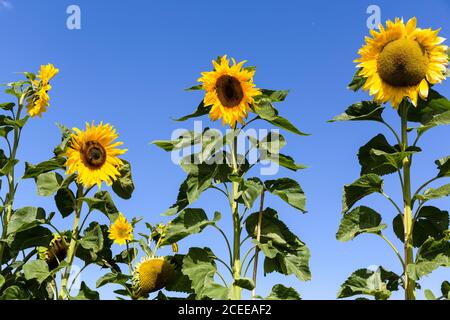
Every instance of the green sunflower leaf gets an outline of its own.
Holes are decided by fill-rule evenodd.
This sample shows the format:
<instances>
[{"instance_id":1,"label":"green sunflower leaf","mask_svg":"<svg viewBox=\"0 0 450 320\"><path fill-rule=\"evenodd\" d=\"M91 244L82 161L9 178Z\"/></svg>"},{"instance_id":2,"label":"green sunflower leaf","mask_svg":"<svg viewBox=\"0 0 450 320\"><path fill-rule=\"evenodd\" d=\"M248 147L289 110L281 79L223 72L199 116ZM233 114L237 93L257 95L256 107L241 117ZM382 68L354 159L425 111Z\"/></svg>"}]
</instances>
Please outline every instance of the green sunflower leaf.
<instances>
[{"instance_id":1,"label":"green sunflower leaf","mask_svg":"<svg viewBox=\"0 0 450 320\"><path fill-rule=\"evenodd\" d=\"M248 209L252 208L255 201L261 194L263 189L263 185L260 179L258 178L251 178L247 179L243 179L240 183L239 186L239 190L240 196L238 200L239 202L244 203L244 204Z\"/></svg>"},{"instance_id":2,"label":"green sunflower leaf","mask_svg":"<svg viewBox=\"0 0 450 320\"><path fill-rule=\"evenodd\" d=\"M450 299L449 292L450 294L450 282L448 281L443 281L441 285L441 291L442 295L448 299Z\"/></svg>"},{"instance_id":3,"label":"green sunflower leaf","mask_svg":"<svg viewBox=\"0 0 450 320\"><path fill-rule=\"evenodd\" d=\"M421 126L417 128L417 132L421 135L430 129L440 125L446 125L450 124L450 111L446 111L446 112L433 116L433 118L428 122L424 125Z\"/></svg>"},{"instance_id":4,"label":"green sunflower leaf","mask_svg":"<svg viewBox=\"0 0 450 320\"><path fill-rule=\"evenodd\" d=\"M264 89L260 89L262 95L269 99L272 102L280 102L284 101L288 94L289 94L289 90L276 90Z\"/></svg>"},{"instance_id":5,"label":"green sunflower leaf","mask_svg":"<svg viewBox=\"0 0 450 320\"><path fill-rule=\"evenodd\" d=\"M202 90L203 86L202 84L198 84L200 85L196 85L189 88L185 89L185 91L193 91Z\"/></svg>"},{"instance_id":6,"label":"green sunflower leaf","mask_svg":"<svg viewBox=\"0 0 450 320\"><path fill-rule=\"evenodd\" d=\"M34 279L40 284L46 280L50 275L50 273L48 265L44 260L34 260L27 263L23 266L23 270L25 278L25 279L29 280Z\"/></svg>"},{"instance_id":7,"label":"green sunflower leaf","mask_svg":"<svg viewBox=\"0 0 450 320\"><path fill-rule=\"evenodd\" d=\"M436 164L439 171L438 176L439 177L450 177L450 156L447 156L447 157L436 160L435 163Z\"/></svg>"},{"instance_id":8,"label":"green sunflower leaf","mask_svg":"<svg viewBox=\"0 0 450 320\"><path fill-rule=\"evenodd\" d=\"M348 211L354 204L363 198L373 193L382 193L383 189L383 179L379 176L375 174L367 174L363 175L351 184L344 186L343 203L343 207L342 212L344 213Z\"/></svg>"},{"instance_id":9,"label":"green sunflower leaf","mask_svg":"<svg viewBox=\"0 0 450 320\"><path fill-rule=\"evenodd\" d=\"M183 260L182 273L188 277L191 281L192 288L196 295L197 299L207 298L224 300L225 299L229 299L229 289L214 282L214 278L217 271L217 267L214 260L214 255L209 248L198 248L194 247L189 249L189 253L184 256Z\"/></svg>"},{"instance_id":10,"label":"green sunflower leaf","mask_svg":"<svg viewBox=\"0 0 450 320\"><path fill-rule=\"evenodd\" d=\"M446 267L450 267L450 240L449 235L439 240L436 240L432 237L428 237L428 239L422 244L417 253L415 263L413 264L408 264L407 269L408 276L414 280L418 280L424 276L429 274L436 269L441 266Z\"/></svg>"},{"instance_id":11,"label":"green sunflower leaf","mask_svg":"<svg viewBox=\"0 0 450 320\"><path fill-rule=\"evenodd\" d=\"M290 287L286 287L282 284L278 284L273 286L270 294L264 299L269 300L301 300L301 298L299 294L294 288Z\"/></svg>"},{"instance_id":12,"label":"green sunflower leaf","mask_svg":"<svg viewBox=\"0 0 450 320\"><path fill-rule=\"evenodd\" d=\"M51 196L54 194L62 187L64 179L63 178L59 173L53 172L46 172L48 173L43 173L38 176L37 176L36 180L37 190L38 195L46 197Z\"/></svg>"},{"instance_id":13,"label":"green sunflower leaf","mask_svg":"<svg viewBox=\"0 0 450 320\"><path fill-rule=\"evenodd\" d=\"M348 86L348 89L350 89L356 92L363 87L367 79L367 78L360 76L359 73L360 72L362 68L359 68L355 73L351 82Z\"/></svg>"},{"instance_id":14,"label":"green sunflower leaf","mask_svg":"<svg viewBox=\"0 0 450 320\"><path fill-rule=\"evenodd\" d=\"M265 186L268 191L273 194L278 196L284 201L293 207L305 213L306 211L306 198L304 193L300 185L296 181L289 178L282 178L275 180L269 180L265 181Z\"/></svg>"},{"instance_id":15,"label":"green sunflower leaf","mask_svg":"<svg viewBox=\"0 0 450 320\"><path fill-rule=\"evenodd\" d=\"M77 300L99 300L100 298L99 293L96 291L89 288L83 280L81 283L81 284L79 292L77 296L72 299Z\"/></svg>"},{"instance_id":16,"label":"green sunflower leaf","mask_svg":"<svg viewBox=\"0 0 450 320\"><path fill-rule=\"evenodd\" d=\"M57 191L57 192L54 198L57 207L63 218L64 218L70 215L74 210L76 202L74 193L68 188L62 188Z\"/></svg>"},{"instance_id":17,"label":"green sunflower leaf","mask_svg":"<svg viewBox=\"0 0 450 320\"><path fill-rule=\"evenodd\" d=\"M26 230L9 235L6 241L12 251L18 252L18 251L34 247L41 246L47 246L53 238L52 232L48 229L41 226L37 226Z\"/></svg>"},{"instance_id":18,"label":"green sunflower leaf","mask_svg":"<svg viewBox=\"0 0 450 320\"><path fill-rule=\"evenodd\" d=\"M220 213L216 212L213 220L209 220L206 214L203 209L187 208L180 212L178 216L169 223L166 231L165 236L161 242L161 245L169 245L177 242L192 234L201 233L206 226L214 225L221 217Z\"/></svg>"},{"instance_id":19,"label":"green sunflower leaf","mask_svg":"<svg viewBox=\"0 0 450 320\"><path fill-rule=\"evenodd\" d=\"M440 95L436 90L430 89L429 94L426 100L419 99L417 107L408 108L408 121L422 123L420 124L425 125L434 119L432 118L446 112L450 110L450 103L444 96Z\"/></svg>"},{"instance_id":20,"label":"green sunflower leaf","mask_svg":"<svg viewBox=\"0 0 450 320\"><path fill-rule=\"evenodd\" d=\"M103 234L102 230L98 222L91 222L90 224L85 230L82 237L79 241L80 244L83 248L87 250L91 250L92 252L96 253L102 250L104 241Z\"/></svg>"},{"instance_id":21,"label":"green sunflower leaf","mask_svg":"<svg viewBox=\"0 0 450 320\"><path fill-rule=\"evenodd\" d=\"M345 112L339 115L328 121L328 122L345 121L360 121L367 120L379 122L383 122L382 114L384 107L375 102L371 101L363 101L356 103L347 108Z\"/></svg>"},{"instance_id":22,"label":"green sunflower leaf","mask_svg":"<svg viewBox=\"0 0 450 320\"><path fill-rule=\"evenodd\" d=\"M238 286L244 289L249 290L253 290L255 287L253 280L249 278L238 278L240 279L236 279L233 281L233 285Z\"/></svg>"},{"instance_id":23,"label":"green sunflower leaf","mask_svg":"<svg viewBox=\"0 0 450 320\"><path fill-rule=\"evenodd\" d=\"M151 142L153 144L161 148L166 151L170 152L171 151L178 150L200 143L202 139L203 134L209 129L207 127L202 133L198 132L190 131L186 131L175 140L155 140Z\"/></svg>"},{"instance_id":24,"label":"green sunflower leaf","mask_svg":"<svg viewBox=\"0 0 450 320\"><path fill-rule=\"evenodd\" d=\"M372 209L368 207L364 206L360 206L347 213L342 217L341 221L336 237L337 240L344 242L352 240L357 236L364 233L379 233L387 227L386 225L381 223L381 215Z\"/></svg>"},{"instance_id":25,"label":"green sunflower leaf","mask_svg":"<svg viewBox=\"0 0 450 320\"><path fill-rule=\"evenodd\" d=\"M28 292L24 289L16 285L14 285L5 289L0 297L0 300L26 300L30 298Z\"/></svg>"},{"instance_id":26,"label":"green sunflower leaf","mask_svg":"<svg viewBox=\"0 0 450 320\"><path fill-rule=\"evenodd\" d=\"M107 284L116 284L125 285L130 279L131 281L131 276L129 275L124 274L115 272L110 272L104 275L96 281L96 288L99 288Z\"/></svg>"},{"instance_id":27,"label":"green sunflower leaf","mask_svg":"<svg viewBox=\"0 0 450 320\"><path fill-rule=\"evenodd\" d=\"M111 195L106 191L98 191L93 198L82 198L88 205L90 211L97 210L101 212L106 215L109 219L111 223L115 221L119 217L119 212L112 199Z\"/></svg>"},{"instance_id":28,"label":"green sunflower leaf","mask_svg":"<svg viewBox=\"0 0 450 320\"><path fill-rule=\"evenodd\" d=\"M376 271L365 269L359 269L351 274L351 276L344 282L339 291L337 297L340 298L345 298L357 295L367 295L375 297L376 300L387 300L391 295L392 291L398 290L400 276L390 271L386 271L383 267L379 267Z\"/></svg>"},{"instance_id":29,"label":"green sunflower leaf","mask_svg":"<svg viewBox=\"0 0 450 320\"><path fill-rule=\"evenodd\" d=\"M11 102L7 102L9 103L1 103L0 106L1 109L8 111L13 109L15 105L15 103Z\"/></svg>"},{"instance_id":30,"label":"green sunflower leaf","mask_svg":"<svg viewBox=\"0 0 450 320\"><path fill-rule=\"evenodd\" d=\"M361 168L361 175L369 173L372 173L380 175L386 175L397 171L403 167L403 160L405 157L417 152L421 152L421 149L416 147L410 147L405 152L401 152L399 146L391 146L386 139L384 135L380 134L372 139L365 145L359 149L358 157Z\"/></svg>"},{"instance_id":31,"label":"green sunflower leaf","mask_svg":"<svg viewBox=\"0 0 450 320\"><path fill-rule=\"evenodd\" d=\"M430 188L426 189L423 193L416 196L415 198L420 200L422 201L426 201L430 200L437 199L450 195L450 184L446 184L438 188Z\"/></svg>"},{"instance_id":32,"label":"green sunflower leaf","mask_svg":"<svg viewBox=\"0 0 450 320\"><path fill-rule=\"evenodd\" d=\"M43 208L29 207L23 207L23 208L16 210L12 215L7 228L7 233L8 235L19 232L27 230L35 227L41 224L45 223L45 212Z\"/></svg>"},{"instance_id":33,"label":"green sunflower leaf","mask_svg":"<svg viewBox=\"0 0 450 320\"><path fill-rule=\"evenodd\" d=\"M432 206L423 206L420 210L415 221L413 231L413 247L420 247L430 236L437 240L439 240L445 237L445 232L449 227L449 215L448 211L444 211ZM399 240L403 242L404 238L403 215L399 214L393 219L393 228L395 233Z\"/></svg>"},{"instance_id":34,"label":"green sunflower leaf","mask_svg":"<svg viewBox=\"0 0 450 320\"><path fill-rule=\"evenodd\" d=\"M36 165L33 165L27 162L25 164L25 170L24 174L22 178L23 179L35 178L44 173L60 169L63 170L65 169L65 165L66 159L63 157L55 157L51 159L40 163Z\"/></svg>"},{"instance_id":35,"label":"green sunflower leaf","mask_svg":"<svg viewBox=\"0 0 450 320\"><path fill-rule=\"evenodd\" d=\"M273 272L277 272L286 275L295 275L299 280L304 281L310 280L311 276L309 265L310 252L304 243L294 234L288 228L278 217L276 211L270 208L266 208L263 212L261 228L261 234L259 243L256 242L256 227L258 223L259 216L259 212L255 212L248 216L245 222L246 232L253 238L253 242L257 244L266 257L264 263L265 274Z\"/></svg>"},{"instance_id":36,"label":"green sunflower leaf","mask_svg":"<svg viewBox=\"0 0 450 320\"><path fill-rule=\"evenodd\" d=\"M123 165L118 168L120 175L112 184L112 188L116 195L123 199L130 199L134 190L134 185L131 172L131 166L129 162L122 159Z\"/></svg>"},{"instance_id":37,"label":"green sunflower leaf","mask_svg":"<svg viewBox=\"0 0 450 320\"><path fill-rule=\"evenodd\" d=\"M181 122L185 121L189 119L199 117L205 115L209 113L211 109L211 106L204 106L203 100L197 108L196 111L191 114L187 115L177 119L173 119L174 121Z\"/></svg>"}]
</instances>

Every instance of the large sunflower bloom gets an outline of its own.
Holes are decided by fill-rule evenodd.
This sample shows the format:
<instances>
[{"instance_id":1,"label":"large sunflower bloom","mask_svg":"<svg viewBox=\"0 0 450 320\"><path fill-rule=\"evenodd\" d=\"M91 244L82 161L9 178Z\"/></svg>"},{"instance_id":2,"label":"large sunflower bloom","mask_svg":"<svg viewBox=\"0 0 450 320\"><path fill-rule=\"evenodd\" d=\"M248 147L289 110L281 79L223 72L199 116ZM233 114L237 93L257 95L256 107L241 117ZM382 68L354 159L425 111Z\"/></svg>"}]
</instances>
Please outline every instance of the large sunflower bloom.
<instances>
[{"instance_id":1,"label":"large sunflower bloom","mask_svg":"<svg viewBox=\"0 0 450 320\"><path fill-rule=\"evenodd\" d=\"M42 114L46 112L49 105L49 98L48 93L52 88L49 82L59 71L59 69L55 68L53 64L48 64L46 65L41 65L40 69L37 75L37 80L33 82L37 89L35 94L28 99L27 110L31 117L42 116Z\"/></svg>"},{"instance_id":2,"label":"large sunflower bloom","mask_svg":"<svg viewBox=\"0 0 450 320\"><path fill-rule=\"evenodd\" d=\"M414 106L417 106L418 97L427 100L430 85L442 82L445 78L448 63L447 46L441 44L446 40L438 35L440 30L422 29L416 27L416 18L414 17L404 24L403 19L396 18L395 22L387 21L385 29L380 23L379 31L371 30L372 38L366 36L366 43L359 51L360 58L355 61L361 69L359 75L367 79L362 89L373 95L375 100L380 103L390 102L396 109L404 98L408 97Z\"/></svg>"},{"instance_id":3,"label":"large sunflower bloom","mask_svg":"<svg viewBox=\"0 0 450 320\"><path fill-rule=\"evenodd\" d=\"M119 136L110 124L103 125L102 121L97 127L93 123L90 125L86 122L86 128L83 132L79 128L74 128L66 153L67 158L66 165L68 174L78 173L77 181L88 188L96 184L100 187L103 180L109 186L115 181L120 174L118 170L119 166L123 165L123 161L117 157L126 152L126 149L118 149L117 147L123 144L122 142L114 142Z\"/></svg>"},{"instance_id":4,"label":"large sunflower bloom","mask_svg":"<svg viewBox=\"0 0 450 320\"><path fill-rule=\"evenodd\" d=\"M175 273L173 265L163 257L158 257L152 258L148 257L144 257L141 262L137 265L133 274L133 287L135 294L139 297L145 296L149 293L159 290L167 286L173 280Z\"/></svg>"},{"instance_id":5,"label":"large sunflower bloom","mask_svg":"<svg viewBox=\"0 0 450 320\"><path fill-rule=\"evenodd\" d=\"M125 244L126 244L126 241L131 241L133 238L133 227L123 215L124 214L120 213L118 218L115 221L110 227L109 232L109 239L114 240L114 242L120 245Z\"/></svg>"},{"instance_id":6,"label":"large sunflower bloom","mask_svg":"<svg viewBox=\"0 0 450 320\"><path fill-rule=\"evenodd\" d=\"M234 128L238 120L241 124L247 116L250 106L254 101L255 96L260 95L260 91L256 88L253 82L253 78L255 71L254 69L247 69L243 68L244 61L238 63L232 58L233 63L230 67L226 54L217 61L212 61L215 70L208 72L203 72L202 77L197 80L202 83L202 89L207 91L203 102L205 106L212 106L209 115L212 120L217 120L222 118L223 125L228 124Z\"/></svg>"}]
</instances>

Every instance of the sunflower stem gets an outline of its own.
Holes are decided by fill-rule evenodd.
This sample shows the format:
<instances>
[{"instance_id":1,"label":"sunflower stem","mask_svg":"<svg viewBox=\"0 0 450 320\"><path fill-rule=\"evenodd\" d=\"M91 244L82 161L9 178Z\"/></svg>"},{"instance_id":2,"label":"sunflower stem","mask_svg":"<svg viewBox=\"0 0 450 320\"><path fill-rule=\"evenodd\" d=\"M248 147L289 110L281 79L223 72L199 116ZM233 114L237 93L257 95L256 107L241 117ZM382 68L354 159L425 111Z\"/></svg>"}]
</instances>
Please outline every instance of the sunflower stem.
<instances>
[{"instance_id":1,"label":"sunflower stem","mask_svg":"<svg viewBox=\"0 0 450 320\"><path fill-rule=\"evenodd\" d=\"M60 297L61 301L69 298L68 283L71 271L72 264L73 264L76 252L78 242L79 232L79 225L81 213L82 205L83 189L82 185L77 185L78 187L77 194L77 198L75 212L75 216L74 220L72 233L67 256L67 266L63 275L61 284Z\"/></svg>"},{"instance_id":2,"label":"sunflower stem","mask_svg":"<svg viewBox=\"0 0 450 320\"><path fill-rule=\"evenodd\" d=\"M2 232L0 240L4 240L6 239L7 233L7 229L9 221L13 211L12 207L14 200L16 190L15 181L15 171L14 166L7 175L8 185L8 192L5 197L6 211L4 211L4 216L2 222ZM16 126L14 128L14 140L12 148L9 146L10 154L9 160L12 164L15 159L19 144L21 131L22 129ZM22 111L26 94L22 92L22 94L18 100L18 109L17 113L14 118L15 121L20 120L21 111ZM2 264L4 252L6 242L0 241L0 272L2 269Z\"/></svg>"},{"instance_id":3,"label":"sunflower stem","mask_svg":"<svg viewBox=\"0 0 450 320\"><path fill-rule=\"evenodd\" d=\"M256 245L255 250L255 255L253 271L253 275L252 279L254 284L254 287L252 291L252 300L254 300L256 295L256 287L257 275L258 265L259 249L260 251L259 245L261 234L262 221L264 206L264 198L265 190L263 189L261 193L260 202L260 208L258 218L258 223L256 227L256 239L258 244Z\"/></svg>"},{"instance_id":4,"label":"sunflower stem","mask_svg":"<svg viewBox=\"0 0 450 320\"><path fill-rule=\"evenodd\" d=\"M412 225L413 221L412 217L411 198L411 164L409 156L405 156L403 160L403 186L404 218L403 222L404 228L404 278L405 300L415 300L415 281L408 276L407 267L408 265L413 263L413 244ZM402 147L402 151L406 150L408 146L408 141L407 126L408 122L407 117L407 113L410 104L404 101L400 106L401 110L401 127Z\"/></svg>"},{"instance_id":5,"label":"sunflower stem","mask_svg":"<svg viewBox=\"0 0 450 320\"><path fill-rule=\"evenodd\" d=\"M232 183L232 195L230 204L233 221L233 263L232 267L233 275L233 282L231 294L232 299L237 300L242 299L242 289L238 286L234 285L234 280L240 279L241 272L240 249L240 239L241 231L239 209L238 202L239 183L234 181ZM232 159L232 163L233 173L238 174L237 152L237 130L233 128L233 138L231 147Z\"/></svg>"}]
</instances>

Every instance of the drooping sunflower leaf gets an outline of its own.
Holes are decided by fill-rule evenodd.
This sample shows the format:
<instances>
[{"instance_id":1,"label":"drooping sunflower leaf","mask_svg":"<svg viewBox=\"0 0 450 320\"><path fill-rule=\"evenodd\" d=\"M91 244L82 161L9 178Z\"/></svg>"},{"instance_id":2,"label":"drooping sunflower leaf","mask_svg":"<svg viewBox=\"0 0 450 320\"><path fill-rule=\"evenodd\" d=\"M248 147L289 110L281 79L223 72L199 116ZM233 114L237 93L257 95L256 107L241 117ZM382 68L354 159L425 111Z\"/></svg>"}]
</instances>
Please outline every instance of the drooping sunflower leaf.
<instances>
[{"instance_id":1,"label":"drooping sunflower leaf","mask_svg":"<svg viewBox=\"0 0 450 320\"><path fill-rule=\"evenodd\" d=\"M269 300L301 300L300 294L293 288L291 287L286 287L282 284L278 284L273 286L270 294L264 299Z\"/></svg>"},{"instance_id":2,"label":"drooping sunflower leaf","mask_svg":"<svg viewBox=\"0 0 450 320\"><path fill-rule=\"evenodd\" d=\"M91 222L90 224L85 230L82 237L79 241L80 245L85 249L90 250L96 253L102 250L103 248L103 244L104 240L102 230L98 222Z\"/></svg>"},{"instance_id":3,"label":"drooping sunflower leaf","mask_svg":"<svg viewBox=\"0 0 450 320\"><path fill-rule=\"evenodd\" d=\"M448 111L450 111L450 102L443 96L436 91L430 88L428 96L426 100L419 99L417 107L413 108L408 108L408 121L422 123L420 124L425 125L431 121L433 117L439 115Z\"/></svg>"},{"instance_id":4,"label":"drooping sunflower leaf","mask_svg":"<svg viewBox=\"0 0 450 320\"><path fill-rule=\"evenodd\" d=\"M411 264L408 264L407 269L408 276L414 280L418 280L422 277L429 274L436 269L441 266L446 267L450 267L450 238L448 235L440 240L436 240L432 237L430 237L422 244L417 253L415 263Z\"/></svg>"},{"instance_id":5,"label":"drooping sunflower leaf","mask_svg":"<svg viewBox=\"0 0 450 320\"><path fill-rule=\"evenodd\" d=\"M368 207L364 206L360 206L347 213L342 217L339 229L336 235L337 240L344 242L346 241L353 240L357 236L364 233L378 233L387 227L386 225L381 223L381 215L372 209Z\"/></svg>"},{"instance_id":6,"label":"drooping sunflower leaf","mask_svg":"<svg viewBox=\"0 0 450 320\"><path fill-rule=\"evenodd\" d=\"M428 238L430 236L437 240L441 239L445 237L445 232L449 227L449 213L432 206L423 206L420 210L415 221L413 231L413 247L420 247ZM403 215L399 214L393 219L393 228L396 235L403 243L404 239Z\"/></svg>"},{"instance_id":7,"label":"drooping sunflower leaf","mask_svg":"<svg viewBox=\"0 0 450 320\"><path fill-rule=\"evenodd\" d=\"M30 298L29 293L24 289L16 285L14 285L5 289L0 297L0 300L26 300Z\"/></svg>"},{"instance_id":8,"label":"drooping sunflower leaf","mask_svg":"<svg viewBox=\"0 0 450 320\"><path fill-rule=\"evenodd\" d=\"M441 290L442 296L448 298L446 299L450 299L450 282L448 281L443 281L441 285Z\"/></svg>"},{"instance_id":9,"label":"drooping sunflower leaf","mask_svg":"<svg viewBox=\"0 0 450 320\"><path fill-rule=\"evenodd\" d=\"M376 300L387 300L391 295L392 291L398 290L399 281L400 277L396 274L390 271L386 271L383 267L379 267L376 271L365 269L359 269L351 274L351 276L344 282L339 291L337 297L340 298L345 298L357 295L367 295L375 297Z\"/></svg>"},{"instance_id":10,"label":"drooping sunflower leaf","mask_svg":"<svg viewBox=\"0 0 450 320\"><path fill-rule=\"evenodd\" d=\"M63 183L64 179L63 178L59 173L53 172L46 172L48 173L43 173L38 176L37 176L36 180L37 190L38 195L43 196L45 197L54 195L61 187Z\"/></svg>"},{"instance_id":11,"label":"drooping sunflower leaf","mask_svg":"<svg viewBox=\"0 0 450 320\"><path fill-rule=\"evenodd\" d=\"M90 211L97 210L101 212L106 215L109 219L111 223L115 221L119 215L119 212L112 199L111 195L106 191L98 191L93 198L82 198L88 205Z\"/></svg>"},{"instance_id":12,"label":"drooping sunflower leaf","mask_svg":"<svg viewBox=\"0 0 450 320\"><path fill-rule=\"evenodd\" d=\"M249 278L238 278L240 279L236 279L233 281L233 285L238 286L244 289L249 290L253 290L255 287L253 280Z\"/></svg>"},{"instance_id":13,"label":"drooping sunflower leaf","mask_svg":"<svg viewBox=\"0 0 450 320\"><path fill-rule=\"evenodd\" d=\"M449 177L450 175L450 156L448 156L443 158L442 158L435 161L439 171L438 176L439 177Z\"/></svg>"},{"instance_id":14,"label":"drooping sunflower leaf","mask_svg":"<svg viewBox=\"0 0 450 320\"><path fill-rule=\"evenodd\" d=\"M180 136L174 140L157 140L150 142L159 147L168 152L182 149L186 147L200 143L202 140L202 135L207 129L203 133L191 131L186 131Z\"/></svg>"},{"instance_id":15,"label":"drooping sunflower leaf","mask_svg":"<svg viewBox=\"0 0 450 320\"><path fill-rule=\"evenodd\" d=\"M198 248L194 247L189 249L189 253L184 256L182 271L192 282L192 287L198 299L206 298L215 299L229 299L229 289L214 282L214 277L217 271L217 267L214 260L214 255L209 248Z\"/></svg>"},{"instance_id":16,"label":"drooping sunflower leaf","mask_svg":"<svg viewBox=\"0 0 450 320\"><path fill-rule=\"evenodd\" d=\"M360 76L359 74L362 68L359 68L355 73L350 84L348 85L348 89L352 90L356 92L363 87L367 79L367 78Z\"/></svg>"},{"instance_id":17,"label":"drooping sunflower leaf","mask_svg":"<svg viewBox=\"0 0 450 320\"><path fill-rule=\"evenodd\" d=\"M304 193L300 185L296 181L289 178L282 178L275 180L269 180L265 181L265 185L267 190L273 194L279 196L283 200L293 207L305 213L306 211L306 198Z\"/></svg>"},{"instance_id":18,"label":"drooping sunflower leaf","mask_svg":"<svg viewBox=\"0 0 450 320\"><path fill-rule=\"evenodd\" d=\"M60 188L57 192L54 198L57 207L63 218L64 218L70 215L75 209L76 199L75 201L75 196L71 189L67 188Z\"/></svg>"},{"instance_id":19,"label":"drooping sunflower leaf","mask_svg":"<svg viewBox=\"0 0 450 320\"><path fill-rule=\"evenodd\" d=\"M89 288L83 280L81 283L79 292L77 296L73 298L75 299L73 300L99 300L100 298L99 293L96 291Z\"/></svg>"},{"instance_id":20,"label":"drooping sunflower leaf","mask_svg":"<svg viewBox=\"0 0 450 320\"><path fill-rule=\"evenodd\" d=\"M7 242L11 250L18 252L18 251L34 247L41 246L47 246L53 238L52 232L48 229L41 226L37 226L30 229L12 234L8 235Z\"/></svg>"},{"instance_id":21,"label":"drooping sunflower leaf","mask_svg":"<svg viewBox=\"0 0 450 320\"><path fill-rule=\"evenodd\" d=\"M23 270L25 278L25 279L29 280L34 279L40 284L46 280L50 275L50 273L48 265L44 260L34 260L27 263L23 266Z\"/></svg>"},{"instance_id":22,"label":"drooping sunflower leaf","mask_svg":"<svg viewBox=\"0 0 450 320\"><path fill-rule=\"evenodd\" d=\"M363 175L351 184L344 186L343 203L343 207L342 212L344 213L348 211L356 202L369 195L376 192L382 193L383 187L383 179L379 176L375 174L367 174Z\"/></svg>"},{"instance_id":23,"label":"drooping sunflower leaf","mask_svg":"<svg viewBox=\"0 0 450 320\"><path fill-rule=\"evenodd\" d=\"M199 233L203 231L207 226L215 224L221 217L220 213L216 212L213 220L209 220L206 214L203 209L187 208L180 212L178 216L169 223L166 231L165 236L161 242L161 245L169 245L177 242L192 234Z\"/></svg>"},{"instance_id":24,"label":"drooping sunflower leaf","mask_svg":"<svg viewBox=\"0 0 450 320\"><path fill-rule=\"evenodd\" d=\"M450 124L450 110L440 114L434 115L431 120L417 128L417 132L421 135L430 129L440 125L446 125ZM450 102L446 101L450 104Z\"/></svg>"},{"instance_id":25,"label":"drooping sunflower leaf","mask_svg":"<svg viewBox=\"0 0 450 320\"><path fill-rule=\"evenodd\" d=\"M15 103L11 102L7 102L9 103L1 103L0 106L1 109L8 111L13 109L15 105Z\"/></svg>"},{"instance_id":26,"label":"drooping sunflower leaf","mask_svg":"<svg viewBox=\"0 0 450 320\"><path fill-rule=\"evenodd\" d=\"M99 288L107 284L118 284L123 285L129 281L130 279L131 281L131 276L129 275L124 274L116 272L110 272L100 277L96 282L96 288Z\"/></svg>"},{"instance_id":27,"label":"drooping sunflower leaf","mask_svg":"<svg viewBox=\"0 0 450 320\"><path fill-rule=\"evenodd\" d=\"M300 281L307 281L312 277L309 268L309 260L310 254L308 249L304 243L294 234L287 227L278 217L276 211L270 208L266 208L263 212L261 228L261 234L259 243L256 242L256 227L258 223L259 216L259 212L253 213L247 217L245 224L247 232L254 240L266 257L264 264L265 273L276 272L287 275L294 274Z\"/></svg>"},{"instance_id":28,"label":"drooping sunflower leaf","mask_svg":"<svg viewBox=\"0 0 450 320\"><path fill-rule=\"evenodd\" d=\"M403 160L405 157L417 152L421 151L420 148L414 147L410 147L403 153L398 146L391 146L383 135L379 134L368 142L368 143L359 149L358 157L361 167L361 175L369 173L372 173L380 175L384 175L392 173L402 168L403 164Z\"/></svg>"},{"instance_id":29,"label":"drooping sunflower leaf","mask_svg":"<svg viewBox=\"0 0 450 320\"><path fill-rule=\"evenodd\" d=\"M269 99L270 99L271 102L280 102L284 101L288 94L289 94L289 90L276 90L264 89L260 89L261 92L263 96Z\"/></svg>"},{"instance_id":30,"label":"drooping sunflower leaf","mask_svg":"<svg viewBox=\"0 0 450 320\"><path fill-rule=\"evenodd\" d=\"M134 190L134 186L131 171L131 166L129 162L122 160L123 164L118 169L120 176L112 183L112 188L116 195L123 199L130 199Z\"/></svg>"},{"instance_id":31,"label":"drooping sunflower leaf","mask_svg":"<svg viewBox=\"0 0 450 320\"><path fill-rule=\"evenodd\" d=\"M239 190L240 196L238 200L245 205L248 209L252 208L255 201L261 194L263 189L263 185L260 179L258 178L251 178L247 179L244 179L240 182L239 186Z\"/></svg>"},{"instance_id":32,"label":"drooping sunflower leaf","mask_svg":"<svg viewBox=\"0 0 450 320\"><path fill-rule=\"evenodd\" d=\"M45 223L45 212L43 208L29 207L23 207L23 208L16 210L13 214L8 224L7 231L8 235L30 229L39 225Z\"/></svg>"},{"instance_id":33,"label":"drooping sunflower leaf","mask_svg":"<svg viewBox=\"0 0 450 320\"><path fill-rule=\"evenodd\" d=\"M356 103L347 108L345 112L335 117L328 122L345 121L358 121L367 120L381 122L383 121L382 114L384 107L375 102L371 101L363 101Z\"/></svg>"}]
</instances>

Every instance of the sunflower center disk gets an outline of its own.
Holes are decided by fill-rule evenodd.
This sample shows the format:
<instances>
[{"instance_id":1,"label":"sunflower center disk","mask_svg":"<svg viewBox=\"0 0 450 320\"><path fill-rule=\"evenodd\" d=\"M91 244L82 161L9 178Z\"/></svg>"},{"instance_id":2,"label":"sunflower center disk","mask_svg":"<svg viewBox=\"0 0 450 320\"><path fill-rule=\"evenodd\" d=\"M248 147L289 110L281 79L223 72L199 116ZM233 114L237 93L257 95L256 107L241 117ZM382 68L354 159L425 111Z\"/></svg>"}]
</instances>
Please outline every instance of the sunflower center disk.
<instances>
[{"instance_id":1,"label":"sunflower center disk","mask_svg":"<svg viewBox=\"0 0 450 320\"><path fill-rule=\"evenodd\" d=\"M377 66L380 77L390 85L398 87L413 86L419 84L426 76L428 65L428 58L427 53L418 42L408 39L399 39L389 43L384 47L377 60Z\"/></svg>"},{"instance_id":2,"label":"sunflower center disk","mask_svg":"<svg viewBox=\"0 0 450 320\"><path fill-rule=\"evenodd\" d=\"M240 104L244 96L244 94L239 80L234 77L226 75L222 75L224 76L219 77L216 83L216 91L219 99L221 103L224 107L231 108L236 106Z\"/></svg>"},{"instance_id":3,"label":"sunflower center disk","mask_svg":"<svg viewBox=\"0 0 450 320\"><path fill-rule=\"evenodd\" d=\"M99 142L95 141L88 141L86 144L85 148L83 151L83 156L84 160L87 164L93 168L98 168L102 167L106 160L106 151L104 148Z\"/></svg>"}]
</instances>

